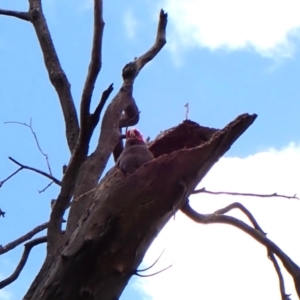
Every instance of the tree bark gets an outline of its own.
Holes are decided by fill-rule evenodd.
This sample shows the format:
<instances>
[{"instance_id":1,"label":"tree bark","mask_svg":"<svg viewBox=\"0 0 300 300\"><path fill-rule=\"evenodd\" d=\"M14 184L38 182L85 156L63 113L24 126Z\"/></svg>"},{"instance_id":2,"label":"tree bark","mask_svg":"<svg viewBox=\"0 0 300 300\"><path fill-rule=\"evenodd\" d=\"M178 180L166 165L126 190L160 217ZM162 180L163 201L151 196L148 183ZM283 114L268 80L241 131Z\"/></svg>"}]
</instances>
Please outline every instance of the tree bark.
<instances>
[{"instance_id":1,"label":"tree bark","mask_svg":"<svg viewBox=\"0 0 300 300\"><path fill-rule=\"evenodd\" d=\"M57 255L47 258L39 274L24 299L29 300L46 300L59 299L63 300L100 299L110 300L118 299L126 286L131 276L135 274L147 250L157 235L167 222L185 202L187 198L210 169L235 141L252 123L257 116L245 114L237 118L223 129L219 130L202 127L192 121L185 121L178 126L161 134L149 147L154 154L156 158L141 167L132 175L124 176L122 172L114 167L108 172L96 187L85 197L79 197L73 201L83 201L87 196L93 204L83 214L74 231L65 235L67 239Z\"/></svg>"}]
</instances>

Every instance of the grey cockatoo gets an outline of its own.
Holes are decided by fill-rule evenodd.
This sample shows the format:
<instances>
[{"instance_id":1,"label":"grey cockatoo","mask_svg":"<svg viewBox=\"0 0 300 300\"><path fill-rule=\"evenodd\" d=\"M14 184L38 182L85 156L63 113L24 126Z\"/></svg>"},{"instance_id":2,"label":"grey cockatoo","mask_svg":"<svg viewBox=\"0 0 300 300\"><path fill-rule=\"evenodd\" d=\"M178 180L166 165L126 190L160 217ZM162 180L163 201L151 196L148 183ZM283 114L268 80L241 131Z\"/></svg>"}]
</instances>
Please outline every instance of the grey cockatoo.
<instances>
[{"instance_id":1,"label":"grey cockatoo","mask_svg":"<svg viewBox=\"0 0 300 300\"><path fill-rule=\"evenodd\" d=\"M134 173L136 169L137 169L145 163L155 158L145 143L142 136L139 131L135 129L131 129L126 132L126 141L124 149L117 161L116 166L121 169L124 174L127 175Z\"/></svg>"}]
</instances>

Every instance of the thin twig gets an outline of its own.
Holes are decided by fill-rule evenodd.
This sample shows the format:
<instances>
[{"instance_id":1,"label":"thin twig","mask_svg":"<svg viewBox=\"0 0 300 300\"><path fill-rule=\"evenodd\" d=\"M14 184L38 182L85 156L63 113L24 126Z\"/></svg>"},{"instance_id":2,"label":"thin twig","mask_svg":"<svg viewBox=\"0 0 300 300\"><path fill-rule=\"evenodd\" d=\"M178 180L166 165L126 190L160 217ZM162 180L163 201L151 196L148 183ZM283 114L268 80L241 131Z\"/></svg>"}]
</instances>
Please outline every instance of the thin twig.
<instances>
[{"instance_id":1,"label":"thin twig","mask_svg":"<svg viewBox=\"0 0 300 300\"><path fill-rule=\"evenodd\" d=\"M30 21L30 17L28 12L23 12L8 10L0 9L0 15L3 15L15 17L26 21Z\"/></svg>"},{"instance_id":2,"label":"thin twig","mask_svg":"<svg viewBox=\"0 0 300 300\"><path fill-rule=\"evenodd\" d=\"M17 124L22 125L29 128L31 131L32 135L33 135L37 146L40 152L45 158L49 172L49 173L52 177L52 173L50 165L48 156L47 154L43 152L40 145L36 134L32 127L32 119L30 119L30 124L20 122L14 121L8 121L3 123L6 124Z\"/></svg>"},{"instance_id":3,"label":"thin twig","mask_svg":"<svg viewBox=\"0 0 300 300\"><path fill-rule=\"evenodd\" d=\"M187 103L183 106L186 108L185 119L186 120L188 120L189 112L189 103Z\"/></svg>"},{"instance_id":4,"label":"thin twig","mask_svg":"<svg viewBox=\"0 0 300 300\"><path fill-rule=\"evenodd\" d=\"M58 185L61 186L62 182L57 179L51 175L48 174L43 171L39 170L35 168L30 167L22 164L11 157L9 157L9 160L13 161L13 162L21 167L20 169L27 169L33 171L42 175L50 179Z\"/></svg>"},{"instance_id":5,"label":"thin twig","mask_svg":"<svg viewBox=\"0 0 300 300\"><path fill-rule=\"evenodd\" d=\"M225 192L223 191L217 192L206 190L205 187L197 190L191 193L194 194L205 193L215 195L222 195L241 196L260 197L264 198L277 197L289 199L295 199L299 200L299 199L296 194L292 196L283 195L275 193L269 194L263 194L247 193L229 192Z\"/></svg>"},{"instance_id":6,"label":"thin twig","mask_svg":"<svg viewBox=\"0 0 300 300\"><path fill-rule=\"evenodd\" d=\"M11 242L4 246L0 246L0 255L1 255L13 249L22 243L32 238L33 236L47 228L48 224L48 222L46 222L36 227L24 235L17 239L12 242Z\"/></svg>"},{"instance_id":7,"label":"thin twig","mask_svg":"<svg viewBox=\"0 0 300 300\"><path fill-rule=\"evenodd\" d=\"M5 179L1 181L0 182L0 189L4 183L19 172L20 171L24 168L22 167L19 168L19 169L14 172Z\"/></svg>"},{"instance_id":8,"label":"thin twig","mask_svg":"<svg viewBox=\"0 0 300 300\"><path fill-rule=\"evenodd\" d=\"M7 278L1 281L0 282L0 289L1 289L8 285L17 279L25 265L29 256L30 252L33 247L42 243L46 243L47 242L47 238L48 237L44 236L35 239L29 242L24 245L24 250L20 261L12 275L11 275Z\"/></svg>"},{"instance_id":9,"label":"thin twig","mask_svg":"<svg viewBox=\"0 0 300 300\"><path fill-rule=\"evenodd\" d=\"M142 272L146 271L150 269L158 262L165 250L165 248L162 252L152 265L144 269L138 270L135 271L137 272Z\"/></svg>"},{"instance_id":10,"label":"thin twig","mask_svg":"<svg viewBox=\"0 0 300 300\"><path fill-rule=\"evenodd\" d=\"M40 190L37 192L42 193L46 191L54 182L55 181L51 181L46 187L41 190Z\"/></svg>"},{"instance_id":11,"label":"thin twig","mask_svg":"<svg viewBox=\"0 0 300 300\"><path fill-rule=\"evenodd\" d=\"M154 276L165 271L166 270L172 267L174 265L172 264L167 267L157 272L147 275L143 275L136 272L137 273L133 273L136 275L140 277L149 277Z\"/></svg>"},{"instance_id":12,"label":"thin twig","mask_svg":"<svg viewBox=\"0 0 300 300\"><path fill-rule=\"evenodd\" d=\"M144 269L138 270L137 269L134 273L134 275L136 275L140 277L150 277L158 274L161 273L166 270L172 267L173 264L172 264L165 268L159 271L152 274L146 275L139 274L141 273L139 272L143 272L148 270L152 268L158 261L161 257L165 250L162 251L162 252L152 265Z\"/></svg>"}]
</instances>

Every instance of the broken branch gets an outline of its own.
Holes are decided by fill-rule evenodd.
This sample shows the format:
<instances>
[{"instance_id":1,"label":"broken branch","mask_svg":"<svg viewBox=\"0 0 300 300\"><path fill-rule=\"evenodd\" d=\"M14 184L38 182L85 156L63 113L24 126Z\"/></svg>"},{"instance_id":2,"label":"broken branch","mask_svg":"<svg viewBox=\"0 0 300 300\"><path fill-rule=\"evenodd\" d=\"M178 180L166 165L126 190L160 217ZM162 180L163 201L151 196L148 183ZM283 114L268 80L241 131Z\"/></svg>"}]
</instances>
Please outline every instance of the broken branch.
<instances>
[{"instance_id":1,"label":"broken branch","mask_svg":"<svg viewBox=\"0 0 300 300\"><path fill-rule=\"evenodd\" d=\"M21 19L21 20L30 21L30 17L28 12L24 12L14 11L10 10L0 9L0 15L3 15L15 17Z\"/></svg>"},{"instance_id":2,"label":"broken branch","mask_svg":"<svg viewBox=\"0 0 300 300\"><path fill-rule=\"evenodd\" d=\"M92 127L95 128L99 121L100 117L100 115L106 102L110 95L113 90L113 84L110 84L108 88L107 89L103 91L100 101L96 108L94 112L91 116L92 123Z\"/></svg>"}]
</instances>

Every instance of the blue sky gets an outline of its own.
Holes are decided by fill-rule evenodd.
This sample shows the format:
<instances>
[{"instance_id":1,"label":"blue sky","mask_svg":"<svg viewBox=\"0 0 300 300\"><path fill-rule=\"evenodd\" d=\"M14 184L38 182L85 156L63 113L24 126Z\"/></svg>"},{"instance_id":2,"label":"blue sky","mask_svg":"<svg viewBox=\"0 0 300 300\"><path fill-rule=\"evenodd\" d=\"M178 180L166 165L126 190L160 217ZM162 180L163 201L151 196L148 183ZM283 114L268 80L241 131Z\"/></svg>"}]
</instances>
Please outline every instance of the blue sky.
<instances>
[{"instance_id":1,"label":"blue sky","mask_svg":"<svg viewBox=\"0 0 300 300\"><path fill-rule=\"evenodd\" d=\"M155 37L159 8L169 12L168 43L162 51L140 74L135 83L134 96L142 113L138 127L145 136L155 137L160 131L179 124L185 117L185 105L188 101L190 108L189 118L205 126L221 128L241 113L258 113L257 120L215 167L201 185L214 190L231 190L267 193L279 192L290 194L299 193L300 141L299 129L300 93L299 84L300 70L299 41L300 33L299 0L271 1L221 1L182 0L104 1L105 28L103 50L103 65L94 94L93 105L96 105L103 90L112 82L116 92L120 86L122 67L151 46ZM155 299L181 299L188 289L191 293L188 299L220 299L217 289L210 285L218 281L221 291L231 299L280 299L275 273L262 247L236 230L225 226L199 226L178 214L157 239L145 259L145 265L150 264L165 247L165 252L157 267L162 268L174 261L174 266L163 274L141 280L134 279L120 299ZM57 96L48 79L41 52L31 24L11 17L0 16L0 136L1 140L0 161L0 180L16 170L16 166L6 158L10 156L27 165L46 170L45 159L39 154L29 129L15 124L3 124L7 121L32 122L43 150L49 155L52 170L56 177L61 177L61 168L69 159L64 133L64 126ZM71 83L73 96L77 107L89 63L92 32L92 1L44 0L44 10L61 63ZM57 197L58 189L54 185L42 194L37 193L49 183L46 179L25 170L3 185L0 191L0 208L7 212L5 219L1 219L0 244L4 245L48 219L50 211L50 200ZM194 198L195 206L202 212L211 212L234 201L242 201L252 211L265 230L296 262L300 263L299 244L296 240L300 207L295 200L276 199L212 197L203 195ZM19 279L0 293L0 300L21 299L38 270L45 254L44 245L33 248L31 256ZM0 279L11 275L22 252L22 246L0 257ZM27 10L27 1L0 0L0 8ZM288 281L288 293L294 293L292 284ZM249 289L249 281L253 290L245 295L241 292ZM92 149L98 134L96 129ZM232 270L231 277L224 271ZM195 243L194 235L200 235Z\"/></svg>"}]
</instances>

